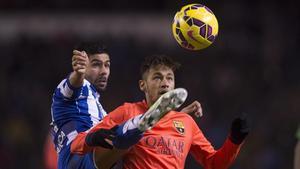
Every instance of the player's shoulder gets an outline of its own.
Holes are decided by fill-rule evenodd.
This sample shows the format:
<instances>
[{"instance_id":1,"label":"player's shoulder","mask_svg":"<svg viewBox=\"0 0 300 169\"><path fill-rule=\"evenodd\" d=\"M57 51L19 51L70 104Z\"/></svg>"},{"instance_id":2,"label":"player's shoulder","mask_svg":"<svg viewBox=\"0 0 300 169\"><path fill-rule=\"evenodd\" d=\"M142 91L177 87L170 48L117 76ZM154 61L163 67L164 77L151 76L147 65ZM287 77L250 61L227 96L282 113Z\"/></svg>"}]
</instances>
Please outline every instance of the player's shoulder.
<instances>
[{"instance_id":1,"label":"player's shoulder","mask_svg":"<svg viewBox=\"0 0 300 169\"><path fill-rule=\"evenodd\" d=\"M138 101L140 102L124 102L122 106L127 107L145 107L145 103L142 101Z\"/></svg>"},{"instance_id":2,"label":"player's shoulder","mask_svg":"<svg viewBox=\"0 0 300 169\"><path fill-rule=\"evenodd\" d=\"M144 112L142 108L140 108L141 103L137 102L134 103L126 102L119 106L108 114L107 116L115 118L119 119L117 120L119 121L123 121L135 116Z\"/></svg>"},{"instance_id":3,"label":"player's shoulder","mask_svg":"<svg viewBox=\"0 0 300 169\"><path fill-rule=\"evenodd\" d=\"M57 88L62 87L66 84L67 78L66 78L64 79L63 79L58 83Z\"/></svg>"},{"instance_id":4,"label":"player's shoulder","mask_svg":"<svg viewBox=\"0 0 300 169\"><path fill-rule=\"evenodd\" d=\"M127 112L131 115L137 115L143 113L147 110L147 105L142 101L138 101L140 102L126 102L122 104L124 105L120 106L124 109L126 109L126 113Z\"/></svg>"},{"instance_id":5,"label":"player's shoulder","mask_svg":"<svg viewBox=\"0 0 300 169\"><path fill-rule=\"evenodd\" d=\"M172 111L176 113L176 115L184 117L185 118L189 118L187 119L193 120L193 117L192 119L191 115L188 114L188 113L176 111Z\"/></svg>"}]
</instances>

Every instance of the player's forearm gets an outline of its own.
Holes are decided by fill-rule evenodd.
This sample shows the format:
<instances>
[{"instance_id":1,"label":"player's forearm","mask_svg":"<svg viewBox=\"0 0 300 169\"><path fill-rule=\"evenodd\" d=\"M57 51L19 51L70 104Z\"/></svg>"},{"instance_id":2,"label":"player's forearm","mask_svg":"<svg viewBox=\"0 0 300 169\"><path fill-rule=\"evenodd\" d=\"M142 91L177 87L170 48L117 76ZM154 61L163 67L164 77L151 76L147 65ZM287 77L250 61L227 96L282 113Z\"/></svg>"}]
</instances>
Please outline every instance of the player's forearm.
<instances>
[{"instance_id":1,"label":"player's forearm","mask_svg":"<svg viewBox=\"0 0 300 169\"><path fill-rule=\"evenodd\" d=\"M102 125L104 123L99 123L90 130L87 132L82 132L78 134L71 144L71 153L82 154L80 155L85 154L91 151L95 148L98 147L102 147L110 149L113 147L106 142L106 138L108 138L109 137L111 133L109 129L104 129Z\"/></svg>"},{"instance_id":2,"label":"player's forearm","mask_svg":"<svg viewBox=\"0 0 300 169\"><path fill-rule=\"evenodd\" d=\"M235 144L229 139L227 139L224 144L214 155L210 157L210 161L208 164L211 166L207 168L227 169L233 163L237 156L240 150L241 144L239 145Z\"/></svg>"},{"instance_id":3,"label":"player's forearm","mask_svg":"<svg viewBox=\"0 0 300 169\"><path fill-rule=\"evenodd\" d=\"M94 132L89 132L86 136L85 142L88 146L93 147L101 147L109 149L115 148L120 149L127 149L132 146L136 144L142 137L143 135L143 131L140 131L137 126L134 122L139 120L140 116L136 116L136 117L125 122L119 125L115 125L115 126L109 129L99 128Z\"/></svg>"},{"instance_id":4,"label":"player's forearm","mask_svg":"<svg viewBox=\"0 0 300 169\"><path fill-rule=\"evenodd\" d=\"M82 86L84 81L84 75L79 73L75 71L74 71L70 74L69 79L70 83L73 87L78 88Z\"/></svg>"}]
</instances>

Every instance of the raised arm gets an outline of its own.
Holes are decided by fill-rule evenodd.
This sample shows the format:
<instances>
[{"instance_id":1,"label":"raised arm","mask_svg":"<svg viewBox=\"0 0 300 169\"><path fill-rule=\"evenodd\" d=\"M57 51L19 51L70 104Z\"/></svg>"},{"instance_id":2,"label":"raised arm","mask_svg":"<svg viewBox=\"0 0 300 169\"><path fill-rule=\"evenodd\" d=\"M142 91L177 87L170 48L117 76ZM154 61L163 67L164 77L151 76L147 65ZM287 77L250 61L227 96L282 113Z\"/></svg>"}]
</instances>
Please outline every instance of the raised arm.
<instances>
[{"instance_id":1,"label":"raised arm","mask_svg":"<svg viewBox=\"0 0 300 169\"><path fill-rule=\"evenodd\" d=\"M89 59L86 53L86 52L83 51L81 52L77 50L73 50L72 64L73 72L70 74L69 79L71 85L76 88L81 87L83 84L84 79L86 71L89 61Z\"/></svg>"}]
</instances>

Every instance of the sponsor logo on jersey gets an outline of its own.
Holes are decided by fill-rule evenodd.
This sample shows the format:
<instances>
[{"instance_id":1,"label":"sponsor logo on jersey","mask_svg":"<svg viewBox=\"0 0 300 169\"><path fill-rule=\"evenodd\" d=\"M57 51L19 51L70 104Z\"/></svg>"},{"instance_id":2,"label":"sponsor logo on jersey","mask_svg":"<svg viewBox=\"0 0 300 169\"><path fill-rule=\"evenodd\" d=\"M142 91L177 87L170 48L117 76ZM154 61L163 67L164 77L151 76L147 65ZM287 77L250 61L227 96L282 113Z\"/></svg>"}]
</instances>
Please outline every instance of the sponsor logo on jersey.
<instances>
[{"instance_id":1,"label":"sponsor logo on jersey","mask_svg":"<svg viewBox=\"0 0 300 169\"><path fill-rule=\"evenodd\" d=\"M169 155L173 155L179 158L183 158L184 146L185 144L183 140L168 136L147 136L143 138L143 144L145 144L148 148L153 149L159 154Z\"/></svg>"},{"instance_id":2,"label":"sponsor logo on jersey","mask_svg":"<svg viewBox=\"0 0 300 169\"><path fill-rule=\"evenodd\" d=\"M173 121L174 126L179 133L183 135L185 133L184 124L182 121Z\"/></svg>"}]
</instances>

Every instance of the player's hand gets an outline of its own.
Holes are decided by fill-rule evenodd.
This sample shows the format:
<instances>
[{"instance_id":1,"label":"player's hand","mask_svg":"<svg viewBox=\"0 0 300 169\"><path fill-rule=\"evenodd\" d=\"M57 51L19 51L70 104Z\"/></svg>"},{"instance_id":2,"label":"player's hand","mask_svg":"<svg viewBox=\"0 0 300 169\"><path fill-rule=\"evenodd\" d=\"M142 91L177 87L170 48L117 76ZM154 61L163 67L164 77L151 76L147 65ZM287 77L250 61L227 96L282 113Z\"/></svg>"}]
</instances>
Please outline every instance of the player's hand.
<instances>
[{"instance_id":1,"label":"player's hand","mask_svg":"<svg viewBox=\"0 0 300 169\"><path fill-rule=\"evenodd\" d=\"M87 134L85 141L88 146L92 146L93 147L98 146L109 149L115 148L120 149L127 149L132 146L136 144L143 136L143 132L138 129L136 124L132 124L139 119L141 115L139 115L119 125L117 125L110 129L102 129L102 128L92 133Z\"/></svg>"},{"instance_id":2,"label":"player's hand","mask_svg":"<svg viewBox=\"0 0 300 169\"><path fill-rule=\"evenodd\" d=\"M84 51L73 50L72 65L73 71L79 74L80 75L84 75L86 71L86 69L89 63L89 59L86 52Z\"/></svg>"},{"instance_id":3,"label":"player's hand","mask_svg":"<svg viewBox=\"0 0 300 169\"><path fill-rule=\"evenodd\" d=\"M87 134L85 141L88 146L93 146L91 147L98 146L105 148L110 149L114 148L113 147L112 142L113 141L116 135L116 130L118 126L116 126L111 129L102 129L102 128L92 133Z\"/></svg>"},{"instance_id":4,"label":"player's hand","mask_svg":"<svg viewBox=\"0 0 300 169\"><path fill-rule=\"evenodd\" d=\"M187 106L183 108L180 112L184 112L189 114L193 114L197 117L202 117L203 115L201 104L197 101L194 101L194 102Z\"/></svg>"},{"instance_id":5,"label":"player's hand","mask_svg":"<svg viewBox=\"0 0 300 169\"><path fill-rule=\"evenodd\" d=\"M250 121L246 113L242 113L239 117L235 118L232 122L231 128L230 137L229 137L232 142L239 145L240 144L241 144L249 133L251 129L250 126Z\"/></svg>"}]
</instances>

